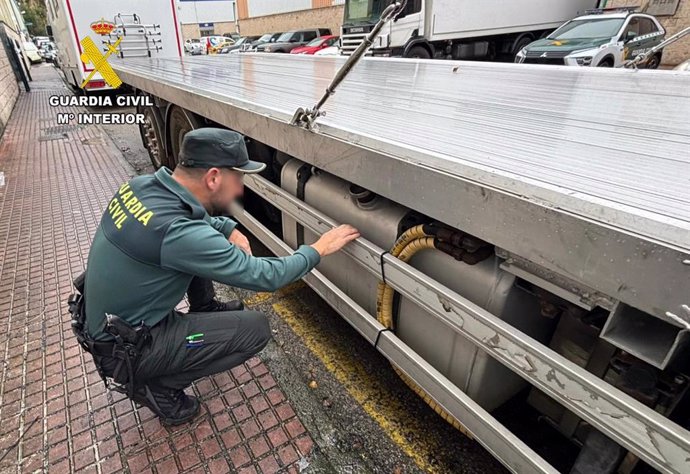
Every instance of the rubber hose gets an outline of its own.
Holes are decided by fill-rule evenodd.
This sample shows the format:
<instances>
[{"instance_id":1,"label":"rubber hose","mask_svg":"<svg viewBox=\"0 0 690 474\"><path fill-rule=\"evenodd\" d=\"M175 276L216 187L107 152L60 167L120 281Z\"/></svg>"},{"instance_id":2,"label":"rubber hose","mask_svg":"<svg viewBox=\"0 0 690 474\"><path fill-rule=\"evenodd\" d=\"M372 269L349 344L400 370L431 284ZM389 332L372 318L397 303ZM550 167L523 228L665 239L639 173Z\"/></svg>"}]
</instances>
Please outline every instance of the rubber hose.
<instances>
[{"instance_id":1,"label":"rubber hose","mask_svg":"<svg viewBox=\"0 0 690 474\"><path fill-rule=\"evenodd\" d=\"M425 225L418 225L409 229L402 234L397 240L390 252L393 256L397 257L404 248L413 241L417 239L430 236L424 230Z\"/></svg>"},{"instance_id":2,"label":"rubber hose","mask_svg":"<svg viewBox=\"0 0 690 474\"><path fill-rule=\"evenodd\" d=\"M402 261L407 262L418 252L425 249L435 249L435 238L427 236L418 226L410 229L399 238L390 253ZM391 365L400 378L441 417L469 438L473 438L472 434L465 428L463 424L441 406L412 379L396 366ZM393 304L395 289L381 281L378 286L377 305L377 320L387 328L394 330L393 323ZM418 236L421 232L421 237L414 238L410 236ZM398 245L405 241L406 245Z\"/></svg>"}]
</instances>

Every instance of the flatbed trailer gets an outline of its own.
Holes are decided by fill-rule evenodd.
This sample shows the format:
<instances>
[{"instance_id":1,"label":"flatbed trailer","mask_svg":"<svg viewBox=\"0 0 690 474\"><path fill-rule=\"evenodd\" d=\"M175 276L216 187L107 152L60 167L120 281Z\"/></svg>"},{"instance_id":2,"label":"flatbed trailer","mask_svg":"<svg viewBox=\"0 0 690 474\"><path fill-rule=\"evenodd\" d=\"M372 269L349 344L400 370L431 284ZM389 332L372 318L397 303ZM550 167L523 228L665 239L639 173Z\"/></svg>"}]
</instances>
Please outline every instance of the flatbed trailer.
<instances>
[{"instance_id":1,"label":"flatbed trailer","mask_svg":"<svg viewBox=\"0 0 690 474\"><path fill-rule=\"evenodd\" d=\"M690 75L677 72L575 68L464 62L367 58L351 71L311 130L291 124L296 109L315 104L345 59L341 58L246 54L227 57L135 60L113 65L120 78L141 94L151 95L156 104L141 137L158 161L173 167L182 134L198 126L222 125L247 135L253 158L268 162L271 175L246 177L246 186L254 192L244 209L236 209L235 217L278 255L340 221L330 199L304 196L317 179L348 184L353 201L363 209L369 201L356 201L368 191L392 208L408 211L420 223L436 222L490 245L493 252L484 274L463 263L437 274L422 262L403 263L388 252L389 243L377 245L374 230L347 248L338 273L323 265L304 279L438 406L514 472L555 472L551 466L491 416L490 411L508 395L482 396L494 390L490 382L463 384L454 367L461 354L452 352L437 324L467 346L530 383L539 410L561 417L553 423L565 434L588 446L582 427L592 427L629 452L623 461L630 469L638 457L663 472L690 472L690 431L669 419L687 404L687 346L690 311ZM418 308L426 325L416 332L403 316L399 331L388 331L375 317L369 300L355 286L360 274L385 283ZM511 300L495 312L490 301L509 275L511 292L517 285L539 301L541 314L555 319L533 330L511 322ZM581 361L562 345L565 322L571 314L578 314L575 333L595 332L586 356ZM619 369L621 360L645 374L655 374L656 397L643 396L625 380L630 367ZM487 303L453 286L457 280L479 281L485 275L494 275L486 283ZM283 232L270 230L265 217L253 211L252 198L277 211ZM538 403L540 393L558 404L562 413ZM375 221L384 218L369 208ZM345 271L356 275L343 281Z\"/></svg>"}]
</instances>

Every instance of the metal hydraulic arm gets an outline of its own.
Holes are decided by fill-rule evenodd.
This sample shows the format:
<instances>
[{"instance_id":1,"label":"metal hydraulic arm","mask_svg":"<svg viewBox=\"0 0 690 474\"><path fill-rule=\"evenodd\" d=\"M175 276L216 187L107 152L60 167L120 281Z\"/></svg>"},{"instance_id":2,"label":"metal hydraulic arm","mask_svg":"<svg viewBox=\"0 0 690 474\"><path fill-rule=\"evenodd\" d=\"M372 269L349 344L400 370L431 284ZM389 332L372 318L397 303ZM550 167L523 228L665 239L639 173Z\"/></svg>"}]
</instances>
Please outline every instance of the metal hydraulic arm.
<instances>
[{"instance_id":1,"label":"metal hydraulic arm","mask_svg":"<svg viewBox=\"0 0 690 474\"><path fill-rule=\"evenodd\" d=\"M297 109L292 119L292 124L301 126L307 129L312 129L315 121L318 117L327 114L320 110L330 96L334 94L337 87L360 60L379 35L382 28L390 21L396 18L404 9L408 0L403 0L400 2L396 2L389 5L384 9L378 22L369 34L338 71L321 98L313 108L307 109L301 108Z\"/></svg>"}]
</instances>

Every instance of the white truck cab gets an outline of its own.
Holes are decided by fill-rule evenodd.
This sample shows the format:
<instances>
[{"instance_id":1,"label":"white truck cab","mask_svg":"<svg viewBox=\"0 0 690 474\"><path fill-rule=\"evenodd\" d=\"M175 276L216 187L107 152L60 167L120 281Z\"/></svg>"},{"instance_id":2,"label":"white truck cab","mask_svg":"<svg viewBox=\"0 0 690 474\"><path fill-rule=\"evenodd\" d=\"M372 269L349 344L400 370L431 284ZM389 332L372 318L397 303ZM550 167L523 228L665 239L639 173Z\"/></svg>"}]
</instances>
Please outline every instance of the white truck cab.
<instances>
[{"instance_id":1,"label":"white truck cab","mask_svg":"<svg viewBox=\"0 0 690 474\"><path fill-rule=\"evenodd\" d=\"M385 26L371 49L371 54L378 56L397 56L426 59L487 59L503 58L512 60L517 52L536 39L552 31L568 19L596 6L598 0L485 0L478 2L471 0L408 0L402 13L392 22ZM350 55L372 29L391 0L345 0L344 16L341 36L343 54Z\"/></svg>"}]
</instances>

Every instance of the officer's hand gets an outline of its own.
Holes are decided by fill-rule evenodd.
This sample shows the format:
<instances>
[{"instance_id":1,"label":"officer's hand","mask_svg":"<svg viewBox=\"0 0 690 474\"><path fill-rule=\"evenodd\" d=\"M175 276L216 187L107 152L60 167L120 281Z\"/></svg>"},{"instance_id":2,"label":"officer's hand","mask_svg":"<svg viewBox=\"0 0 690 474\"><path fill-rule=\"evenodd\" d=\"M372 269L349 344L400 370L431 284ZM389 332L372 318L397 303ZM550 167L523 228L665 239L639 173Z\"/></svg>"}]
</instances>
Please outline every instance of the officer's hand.
<instances>
[{"instance_id":1,"label":"officer's hand","mask_svg":"<svg viewBox=\"0 0 690 474\"><path fill-rule=\"evenodd\" d=\"M234 229L230 235L228 241L241 249L247 253L247 254L252 255L252 253L249 241L246 236L236 229Z\"/></svg>"},{"instance_id":2,"label":"officer's hand","mask_svg":"<svg viewBox=\"0 0 690 474\"><path fill-rule=\"evenodd\" d=\"M360 235L359 231L350 225L340 225L322 235L320 239L311 246L323 257L336 252L343 248L346 244L358 238Z\"/></svg>"}]
</instances>

